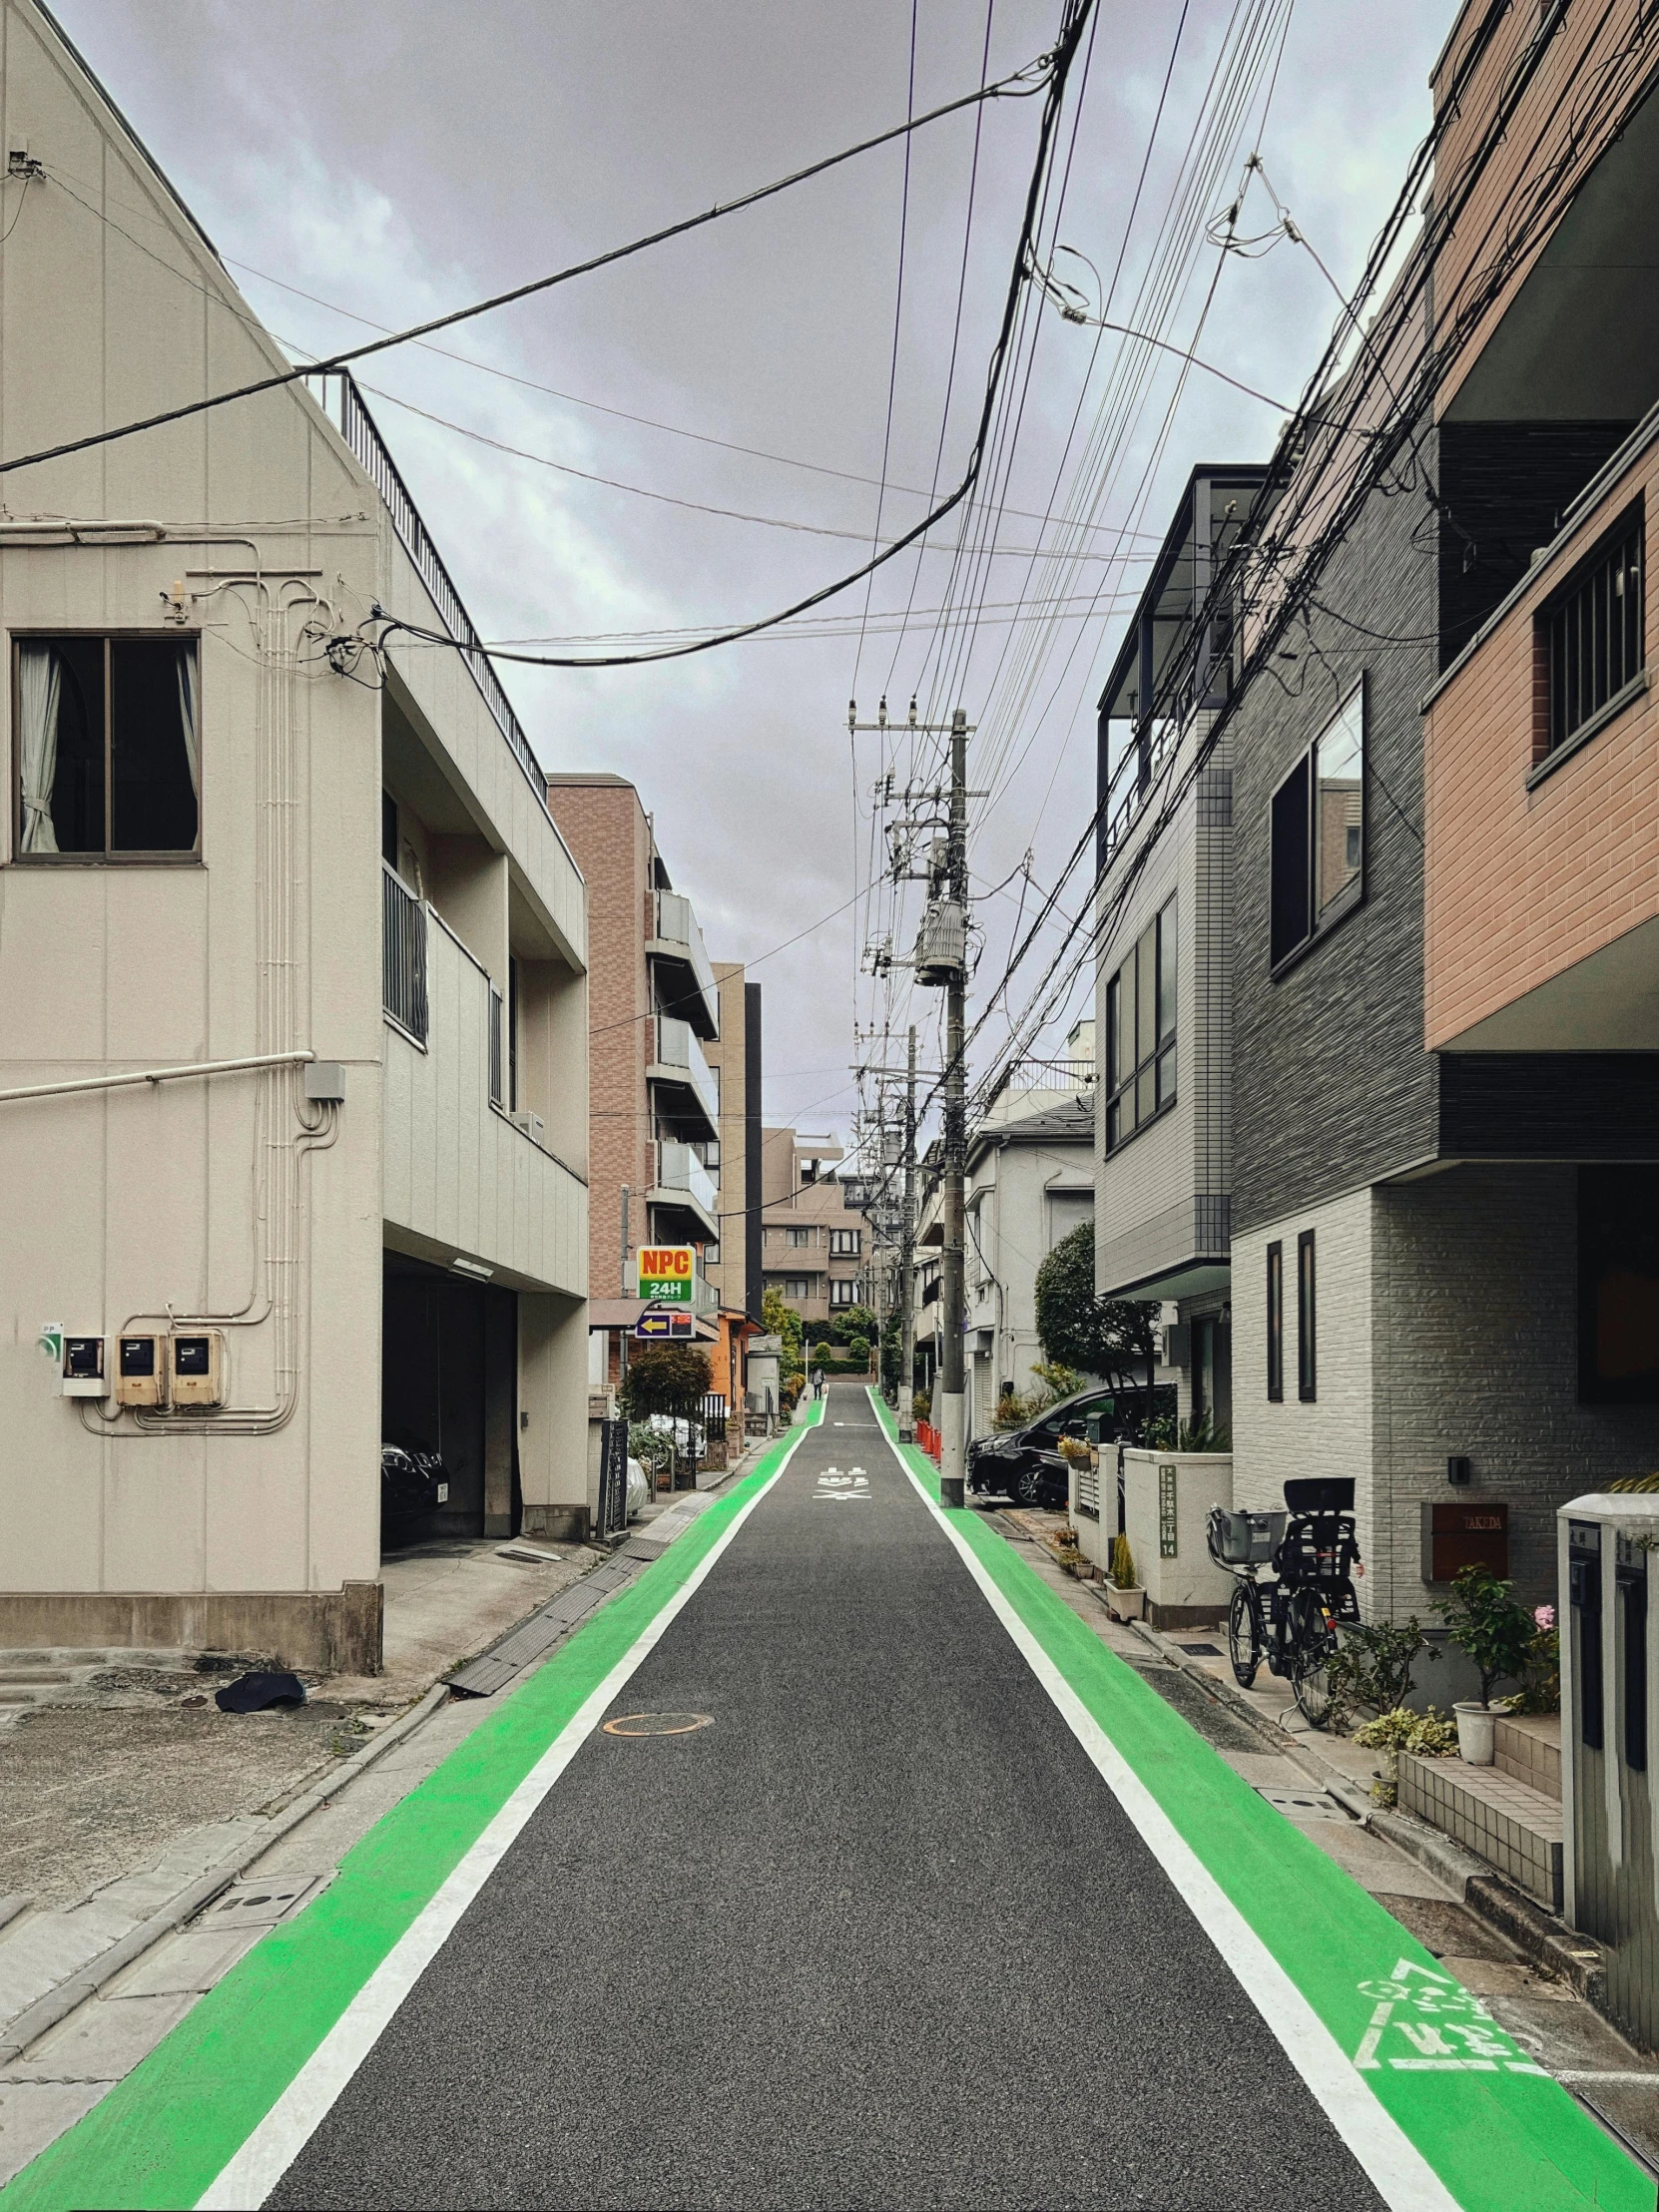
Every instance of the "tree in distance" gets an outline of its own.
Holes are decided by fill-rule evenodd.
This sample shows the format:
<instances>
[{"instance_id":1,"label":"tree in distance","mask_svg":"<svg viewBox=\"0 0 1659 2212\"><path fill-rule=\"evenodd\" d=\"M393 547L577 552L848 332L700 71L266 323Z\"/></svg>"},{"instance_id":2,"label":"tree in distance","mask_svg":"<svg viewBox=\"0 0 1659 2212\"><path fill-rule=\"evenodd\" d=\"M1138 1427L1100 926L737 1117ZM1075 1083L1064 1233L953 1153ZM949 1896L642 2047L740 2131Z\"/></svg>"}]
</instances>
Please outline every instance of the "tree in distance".
<instances>
[{"instance_id":1,"label":"tree in distance","mask_svg":"<svg viewBox=\"0 0 1659 2212\"><path fill-rule=\"evenodd\" d=\"M1035 1303L1038 1334L1046 1359L1124 1389L1135 1387L1147 1392L1149 1414L1155 1345L1153 1332L1159 1309L1155 1302L1099 1299L1094 1288L1094 1223L1090 1220L1078 1224L1041 1262L1035 1279Z\"/></svg>"},{"instance_id":2,"label":"tree in distance","mask_svg":"<svg viewBox=\"0 0 1659 2212\"><path fill-rule=\"evenodd\" d=\"M684 1416L697 1410L711 1386L711 1369L707 1353L693 1344L642 1344L633 1350L619 1395L624 1414L632 1422L642 1421L655 1414Z\"/></svg>"}]
</instances>

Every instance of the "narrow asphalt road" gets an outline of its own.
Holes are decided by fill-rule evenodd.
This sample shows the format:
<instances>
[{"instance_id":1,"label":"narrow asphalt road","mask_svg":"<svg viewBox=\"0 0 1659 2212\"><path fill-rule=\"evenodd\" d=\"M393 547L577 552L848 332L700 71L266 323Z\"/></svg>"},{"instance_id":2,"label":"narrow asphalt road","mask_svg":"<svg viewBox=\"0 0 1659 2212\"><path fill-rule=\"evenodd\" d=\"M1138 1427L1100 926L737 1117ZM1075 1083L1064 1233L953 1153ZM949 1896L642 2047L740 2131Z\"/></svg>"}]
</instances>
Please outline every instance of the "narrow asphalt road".
<instances>
[{"instance_id":1,"label":"narrow asphalt road","mask_svg":"<svg viewBox=\"0 0 1659 2212\"><path fill-rule=\"evenodd\" d=\"M860 1389L834 1385L828 1412L630 1682L613 1714L708 1716L682 1734L593 1733L520 1835L269 2200L282 2206L1090 2206L1359 2212L1382 2201L1090 1763L885 1444Z\"/></svg>"}]
</instances>

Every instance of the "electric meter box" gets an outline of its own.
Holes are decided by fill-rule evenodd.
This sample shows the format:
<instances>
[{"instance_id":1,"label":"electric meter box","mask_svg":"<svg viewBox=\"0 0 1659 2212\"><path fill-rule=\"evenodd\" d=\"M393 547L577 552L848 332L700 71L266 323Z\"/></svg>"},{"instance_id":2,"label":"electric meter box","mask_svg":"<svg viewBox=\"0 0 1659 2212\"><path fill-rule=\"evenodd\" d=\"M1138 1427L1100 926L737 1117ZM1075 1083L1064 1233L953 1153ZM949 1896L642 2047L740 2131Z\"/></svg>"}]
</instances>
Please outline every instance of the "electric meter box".
<instances>
[{"instance_id":1,"label":"electric meter box","mask_svg":"<svg viewBox=\"0 0 1659 2212\"><path fill-rule=\"evenodd\" d=\"M124 1405L158 1407L166 1403L167 1356L168 1338L153 1334L123 1335L117 1341L114 1392L117 1402Z\"/></svg>"},{"instance_id":2,"label":"electric meter box","mask_svg":"<svg viewBox=\"0 0 1659 2212\"><path fill-rule=\"evenodd\" d=\"M169 1401L172 1407L218 1405L224 1400L224 1339L220 1330L175 1330L169 1341Z\"/></svg>"},{"instance_id":3,"label":"electric meter box","mask_svg":"<svg viewBox=\"0 0 1659 2212\"><path fill-rule=\"evenodd\" d=\"M105 1340L102 1336L66 1335L63 1340L61 1390L65 1397L107 1398L110 1393L110 1385L106 1377Z\"/></svg>"},{"instance_id":4,"label":"electric meter box","mask_svg":"<svg viewBox=\"0 0 1659 2212\"><path fill-rule=\"evenodd\" d=\"M1558 1509L1564 1894L1568 1924L1605 1945L1606 2008L1619 2025L1647 2048L1659 2041L1659 1768L1649 1747L1659 1694L1659 1603L1650 1603L1650 1580L1659 1585L1652 1563L1659 1552L1659 1477L1632 1477Z\"/></svg>"}]
</instances>

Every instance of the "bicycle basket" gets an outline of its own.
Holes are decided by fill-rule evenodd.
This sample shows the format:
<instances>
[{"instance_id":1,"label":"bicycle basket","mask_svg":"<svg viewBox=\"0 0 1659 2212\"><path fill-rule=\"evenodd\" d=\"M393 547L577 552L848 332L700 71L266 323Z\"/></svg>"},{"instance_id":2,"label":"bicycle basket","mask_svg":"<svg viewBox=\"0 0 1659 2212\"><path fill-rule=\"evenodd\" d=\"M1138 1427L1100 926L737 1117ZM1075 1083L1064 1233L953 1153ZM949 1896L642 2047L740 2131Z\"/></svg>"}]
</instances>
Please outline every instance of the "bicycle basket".
<instances>
[{"instance_id":1,"label":"bicycle basket","mask_svg":"<svg viewBox=\"0 0 1659 2212\"><path fill-rule=\"evenodd\" d=\"M1288 1516L1282 1511L1251 1512L1217 1507L1211 1517L1208 1531L1211 1553L1218 1563L1225 1566L1253 1565L1270 1561L1283 1536Z\"/></svg>"}]
</instances>

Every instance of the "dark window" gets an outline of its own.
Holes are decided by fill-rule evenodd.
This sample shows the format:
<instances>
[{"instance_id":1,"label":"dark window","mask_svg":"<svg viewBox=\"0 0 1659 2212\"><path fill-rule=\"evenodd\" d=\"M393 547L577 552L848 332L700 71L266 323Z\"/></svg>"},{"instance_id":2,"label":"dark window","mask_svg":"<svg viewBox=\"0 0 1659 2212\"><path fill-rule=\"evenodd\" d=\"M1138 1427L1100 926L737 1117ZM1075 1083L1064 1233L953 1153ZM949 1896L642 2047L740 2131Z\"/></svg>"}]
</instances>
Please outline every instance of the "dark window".
<instances>
[{"instance_id":1,"label":"dark window","mask_svg":"<svg viewBox=\"0 0 1659 2212\"><path fill-rule=\"evenodd\" d=\"M1271 882L1270 963L1276 968L1358 903L1363 884L1365 837L1365 688L1363 680L1350 694L1324 732L1283 781L1271 802Z\"/></svg>"},{"instance_id":2,"label":"dark window","mask_svg":"<svg viewBox=\"0 0 1659 2212\"><path fill-rule=\"evenodd\" d=\"M1306 1403L1316 1400L1316 1310L1315 1231L1309 1230L1301 1233L1298 1239L1298 1373L1299 1398Z\"/></svg>"},{"instance_id":3,"label":"dark window","mask_svg":"<svg viewBox=\"0 0 1659 2212\"><path fill-rule=\"evenodd\" d=\"M1540 758L1567 742L1623 691L1644 666L1643 519L1639 505L1632 517L1622 518L1615 535L1571 581L1566 592L1539 616L1539 647L1547 665L1548 722L1535 736L1534 751Z\"/></svg>"},{"instance_id":4,"label":"dark window","mask_svg":"<svg viewBox=\"0 0 1659 2212\"><path fill-rule=\"evenodd\" d=\"M398 863L398 810L396 802L389 793L382 791L381 827L382 832L382 857L386 864L395 869Z\"/></svg>"},{"instance_id":5,"label":"dark window","mask_svg":"<svg viewBox=\"0 0 1659 2212\"><path fill-rule=\"evenodd\" d=\"M192 853L198 846L200 763L197 641L192 637L18 637L14 657L14 724L17 734L17 853L22 858Z\"/></svg>"},{"instance_id":6,"label":"dark window","mask_svg":"<svg viewBox=\"0 0 1659 2212\"><path fill-rule=\"evenodd\" d=\"M1647 1769L1646 1643L1647 1639L1647 1554L1637 1554L1628 1562L1620 1557L1616 1567L1616 1582L1621 1605L1621 1651L1623 1686L1623 1736L1626 1765L1637 1771Z\"/></svg>"},{"instance_id":7,"label":"dark window","mask_svg":"<svg viewBox=\"0 0 1659 2212\"><path fill-rule=\"evenodd\" d=\"M1112 1149L1174 1101L1176 1090L1177 966L1178 944L1176 899L1171 898L1146 929L1107 986L1107 1149Z\"/></svg>"},{"instance_id":8,"label":"dark window","mask_svg":"<svg viewBox=\"0 0 1659 2212\"><path fill-rule=\"evenodd\" d=\"M1282 1401L1284 1393L1284 1304L1283 1245L1275 1241L1267 1248L1267 1387L1269 1400Z\"/></svg>"},{"instance_id":9,"label":"dark window","mask_svg":"<svg viewBox=\"0 0 1659 2212\"><path fill-rule=\"evenodd\" d=\"M1578 1183L1579 1341L1579 1397L1583 1402L1659 1404L1659 1168L1623 1165L1616 1168L1581 1168Z\"/></svg>"}]
</instances>

